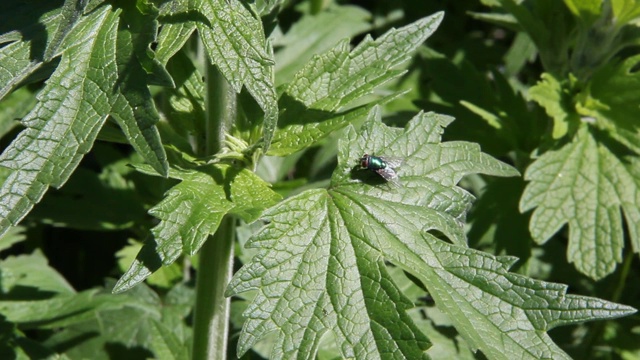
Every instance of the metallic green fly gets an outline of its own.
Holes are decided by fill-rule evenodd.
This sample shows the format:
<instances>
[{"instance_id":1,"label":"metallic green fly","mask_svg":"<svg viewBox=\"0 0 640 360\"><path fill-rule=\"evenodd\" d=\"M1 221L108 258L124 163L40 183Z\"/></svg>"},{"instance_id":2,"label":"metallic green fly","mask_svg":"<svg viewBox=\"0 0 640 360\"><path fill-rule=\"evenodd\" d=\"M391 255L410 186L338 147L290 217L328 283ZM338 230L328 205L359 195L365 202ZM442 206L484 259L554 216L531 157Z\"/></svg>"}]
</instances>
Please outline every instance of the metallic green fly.
<instances>
[{"instance_id":1,"label":"metallic green fly","mask_svg":"<svg viewBox=\"0 0 640 360\"><path fill-rule=\"evenodd\" d=\"M401 158L377 156L365 154L360 158L360 165L363 169L367 169L375 172L388 182L397 183L399 182L399 177L395 169L402 165L403 161Z\"/></svg>"}]
</instances>

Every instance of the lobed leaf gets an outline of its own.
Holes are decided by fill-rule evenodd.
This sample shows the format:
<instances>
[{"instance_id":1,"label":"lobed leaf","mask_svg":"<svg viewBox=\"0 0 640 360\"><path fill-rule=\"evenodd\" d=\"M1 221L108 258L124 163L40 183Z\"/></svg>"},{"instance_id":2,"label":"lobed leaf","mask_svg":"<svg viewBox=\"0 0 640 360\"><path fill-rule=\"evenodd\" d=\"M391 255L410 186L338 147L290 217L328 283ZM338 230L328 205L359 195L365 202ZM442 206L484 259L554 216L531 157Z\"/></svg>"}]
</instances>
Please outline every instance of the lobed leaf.
<instances>
[{"instance_id":1,"label":"lobed leaf","mask_svg":"<svg viewBox=\"0 0 640 360\"><path fill-rule=\"evenodd\" d=\"M314 56L305 67L296 73L293 80L284 87L284 93L280 99L280 107L287 110L281 114L270 154L275 155L288 155L309 146L337 129L345 127L348 123L343 119L341 109L358 99L369 94L377 87L401 75L403 71L394 69L399 65L408 60L411 53L421 45L437 28L444 15L440 12L398 29L392 29L375 41L369 35L355 48L349 52L349 41L343 41L331 50L321 55ZM370 103L367 112L376 103ZM382 102L390 100L386 98Z\"/></svg>"},{"instance_id":2,"label":"lobed leaf","mask_svg":"<svg viewBox=\"0 0 640 360\"><path fill-rule=\"evenodd\" d=\"M567 249L567 258L583 273L595 279L600 279L611 273L622 259L622 250L624 244L621 207L626 217L629 228L629 233L634 245L639 244L640 226L640 213L637 208L637 204L640 199L640 186L637 175L633 169L637 164L637 159L630 164L625 164L590 131L584 123L574 140L556 151L547 152L530 165L525 174L525 179L530 181L521 198L520 210L524 212L535 208L529 227L533 237L539 244L545 242L565 224L569 224L569 245Z\"/></svg>"},{"instance_id":3,"label":"lobed leaf","mask_svg":"<svg viewBox=\"0 0 640 360\"><path fill-rule=\"evenodd\" d=\"M0 165L11 172L0 189L0 235L10 226L17 224L42 197L49 186L60 187L65 183L84 155L91 149L99 131L110 114L117 121L131 144L159 174L166 175L168 165L155 124L159 119L147 86L148 76L141 64L148 60L139 61L136 52L140 47L147 49L149 37L135 35L121 20L121 10L115 10L105 5L98 8L78 20L65 37L60 46L61 59L57 67L38 96L38 103L22 121L25 128L0 156ZM135 10L132 18L143 16ZM60 25L69 27L73 21Z\"/></svg>"},{"instance_id":4,"label":"lobed leaf","mask_svg":"<svg viewBox=\"0 0 640 360\"><path fill-rule=\"evenodd\" d=\"M105 95L112 90L106 82L116 79L105 78L104 74L116 74L114 59L117 23L117 13L113 12L107 7L103 7L81 20L77 29L69 37L74 45L66 49L56 70L38 96L39 103L22 121L26 128L0 156L0 165L12 171L0 189L0 234L5 232L9 226L17 224L42 197L49 186L61 187L78 164L84 154L90 150L100 128L106 119L110 109L109 98Z\"/></svg>"},{"instance_id":5,"label":"lobed leaf","mask_svg":"<svg viewBox=\"0 0 640 360\"><path fill-rule=\"evenodd\" d=\"M430 342L417 328L405 311L412 306L392 280L384 263L388 261L417 277L426 287L440 309L450 317L457 329L472 346L491 358L504 359L569 358L544 332L554 327L580 321L622 316L632 313L635 309L598 299L566 294L566 286L534 280L508 271L516 258L497 257L467 248L462 222L473 197L455 185L465 174L482 173L503 176L518 175L514 169L480 152L478 145L461 142L440 143L442 130L453 119L435 114L418 114L403 130L382 126L379 112L375 111L359 132L349 126L346 142L341 142L337 168L333 175L330 188L306 191L266 211L267 225L247 242L247 246L259 248L259 254L236 273L227 290L229 296L254 289L256 296L243 315L247 316L237 349L240 356L269 332L277 332L271 358L314 358L322 334L332 330L343 358L423 358ZM360 169L359 159L364 153L405 158L397 170L401 185L392 185L370 170ZM437 238L444 235L450 242Z\"/></svg>"},{"instance_id":6,"label":"lobed leaf","mask_svg":"<svg viewBox=\"0 0 640 360\"><path fill-rule=\"evenodd\" d=\"M353 127L348 128L347 140L340 145L338 169L334 172L329 189L307 191L285 201L264 213L270 223L248 242L247 246L260 248L258 255L235 275L227 291L228 295L256 289L257 295L244 314L247 318L239 343L238 354L243 353L269 332L278 331L277 341L272 351L271 357L313 358L322 334L330 330L334 332L343 357L374 358L390 356L420 359L429 343L405 314L411 306L390 279L385 266L385 259L419 277L430 291L439 292L446 283L440 276L456 276L453 268L447 269L435 263L437 258L456 251L467 252L462 224L473 196L455 186L463 175L477 172L505 176L517 175L514 169L481 153L476 145L462 142L439 143L442 129L451 122L451 118L434 114L419 114L403 129L388 128L380 123L379 113L375 112L358 134ZM493 325L474 330L459 310L470 305L468 300L490 291L476 284L476 288L448 305L437 303L452 315L457 327L481 349L493 355L496 350L478 342L479 336L508 336L512 328L500 327L500 322L486 314L464 315L480 317L473 322ZM364 153L386 156L401 156L406 159L398 171L401 185L393 186L368 170L359 170L359 158ZM521 345L516 342L496 342L506 354L527 354L527 348L536 348L541 337L547 340L542 344L552 349L548 353L563 353L530 324L530 329L524 332L532 342ZM495 271L495 265L485 265L473 252L474 267L461 267L461 271ZM453 244L437 240L424 230L444 234ZM488 284L495 275L486 274L472 281ZM500 259L495 263L505 268L513 263L512 259ZM509 300L509 293L494 292L491 296ZM433 249L437 244L448 249L440 253ZM515 311L501 305L505 315ZM386 319L377 318L382 312Z\"/></svg>"},{"instance_id":7,"label":"lobed leaf","mask_svg":"<svg viewBox=\"0 0 640 360\"><path fill-rule=\"evenodd\" d=\"M567 89L570 85L563 84L550 74L545 73L540 76L542 80L528 90L530 98L544 108L548 116L553 119L553 123L552 138L559 139L567 135L570 127L575 127L579 119L578 115L575 111L575 107L572 96Z\"/></svg>"},{"instance_id":8,"label":"lobed leaf","mask_svg":"<svg viewBox=\"0 0 640 360\"><path fill-rule=\"evenodd\" d=\"M216 65L235 91L239 93L244 85L264 111L263 130L263 150L267 151L270 146L278 117L278 107L273 78L273 54L270 46L266 41L262 24L239 0L193 0L191 6L203 15L207 22L196 22L197 28L209 56L209 60Z\"/></svg>"},{"instance_id":9,"label":"lobed leaf","mask_svg":"<svg viewBox=\"0 0 640 360\"><path fill-rule=\"evenodd\" d=\"M234 214L248 222L254 221L263 210L278 201L281 197L270 189L269 185L247 169L239 169L226 165L217 165L208 169L192 170L170 170L170 176L182 181L167 192L165 199L150 210L151 214L160 219L160 223L152 229L152 234L146 241L132 265L115 286L114 292L121 292L127 290L142 281L163 265L171 265L183 252L192 256L198 251L208 236L216 231L225 214Z\"/></svg>"},{"instance_id":10,"label":"lobed leaf","mask_svg":"<svg viewBox=\"0 0 640 360\"><path fill-rule=\"evenodd\" d=\"M328 50L341 40L346 38L350 38L371 29L370 19L372 14L357 6L333 6L317 14L303 16L298 22L294 23L289 31L280 39L275 39L274 46L284 48L275 53L275 59L276 85L288 83L306 62L310 60L312 56Z\"/></svg>"}]
</instances>

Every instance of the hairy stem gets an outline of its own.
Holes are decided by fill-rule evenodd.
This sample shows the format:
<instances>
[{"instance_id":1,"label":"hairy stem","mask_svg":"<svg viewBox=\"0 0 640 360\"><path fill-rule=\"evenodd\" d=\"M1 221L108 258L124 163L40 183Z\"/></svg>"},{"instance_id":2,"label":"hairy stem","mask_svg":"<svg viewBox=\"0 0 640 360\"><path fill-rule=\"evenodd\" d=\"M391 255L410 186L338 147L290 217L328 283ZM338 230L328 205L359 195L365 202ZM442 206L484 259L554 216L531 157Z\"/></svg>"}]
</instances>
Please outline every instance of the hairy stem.
<instances>
[{"instance_id":1,"label":"hairy stem","mask_svg":"<svg viewBox=\"0 0 640 360\"><path fill-rule=\"evenodd\" d=\"M229 299L224 297L224 291L232 275L233 265L233 248L235 229L235 219L231 216L225 216L221 222L215 234L207 239L200 252L200 259L196 284L196 299L194 315L194 335L192 359L196 360L215 359L226 359L228 338L229 308L230 304ZM236 114L236 95L215 66L209 64L206 71L207 91L207 114L205 155L212 155L217 153L221 150L225 135Z\"/></svg>"}]
</instances>

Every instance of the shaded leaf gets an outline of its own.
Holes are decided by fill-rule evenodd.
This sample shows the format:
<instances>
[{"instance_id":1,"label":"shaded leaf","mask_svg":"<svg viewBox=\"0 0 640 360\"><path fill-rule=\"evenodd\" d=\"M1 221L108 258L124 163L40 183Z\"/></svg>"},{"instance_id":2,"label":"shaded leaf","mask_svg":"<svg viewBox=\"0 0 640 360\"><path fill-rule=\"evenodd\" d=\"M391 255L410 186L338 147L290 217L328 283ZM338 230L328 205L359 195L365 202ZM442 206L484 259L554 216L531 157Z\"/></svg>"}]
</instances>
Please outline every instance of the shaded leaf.
<instances>
[{"instance_id":1,"label":"shaded leaf","mask_svg":"<svg viewBox=\"0 0 640 360\"><path fill-rule=\"evenodd\" d=\"M637 207L640 200L640 187L637 167L638 159L626 164L592 134L587 125L583 125L573 141L557 150L547 152L530 165L525 174L525 179L530 181L524 192L520 201L520 208L522 212L534 209L529 227L533 237L539 244L545 242L567 223L569 227L569 245L567 249L568 260L574 263L578 270L594 279L600 279L611 273L622 259L623 235L621 207L627 220L631 240L637 252L640 233L640 212Z\"/></svg>"}]
</instances>

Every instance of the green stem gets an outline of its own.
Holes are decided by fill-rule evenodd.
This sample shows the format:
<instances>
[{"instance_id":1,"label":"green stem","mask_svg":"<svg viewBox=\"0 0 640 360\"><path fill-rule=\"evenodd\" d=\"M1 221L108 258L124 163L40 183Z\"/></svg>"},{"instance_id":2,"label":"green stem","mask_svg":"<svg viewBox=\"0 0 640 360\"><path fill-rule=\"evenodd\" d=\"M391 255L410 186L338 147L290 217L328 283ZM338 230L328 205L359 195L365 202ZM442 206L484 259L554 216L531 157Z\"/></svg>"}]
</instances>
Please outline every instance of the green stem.
<instances>
[{"instance_id":1,"label":"green stem","mask_svg":"<svg viewBox=\"0 0 640 360\"><path fill-rule=\"evenodd\" d=\"M196 288L196 302L194 314L194 338L192 359L196 360L215 359L226 359L228 340L229 308L230 304L229 299L224 297L224 292L233 272L233 240L235 229L235 222L233 217L225 216L215 234L206 241L200 252L200 261L197 275Z\"/></svg>"},{"instance_id":2,"label":"green stem","mask_svg":"<svg viewBox=\"0 0 640 360\"><path fill-rule=\"evenodd\" d=\"M207 239L200 252L200 259L196 283L196 297L194 315L194 334L192 360L226 360L229 327L229 299L224 296L225 289L232 275L233 265L233 249L236 220L231 216L225 216L221 222L215 234ZM236 98L235 94L220 72L210 63L207 68L207 114L205 150L207 156L218 153L222 148L225 135L236 115Z\"/></svg>"}]
</instances>

